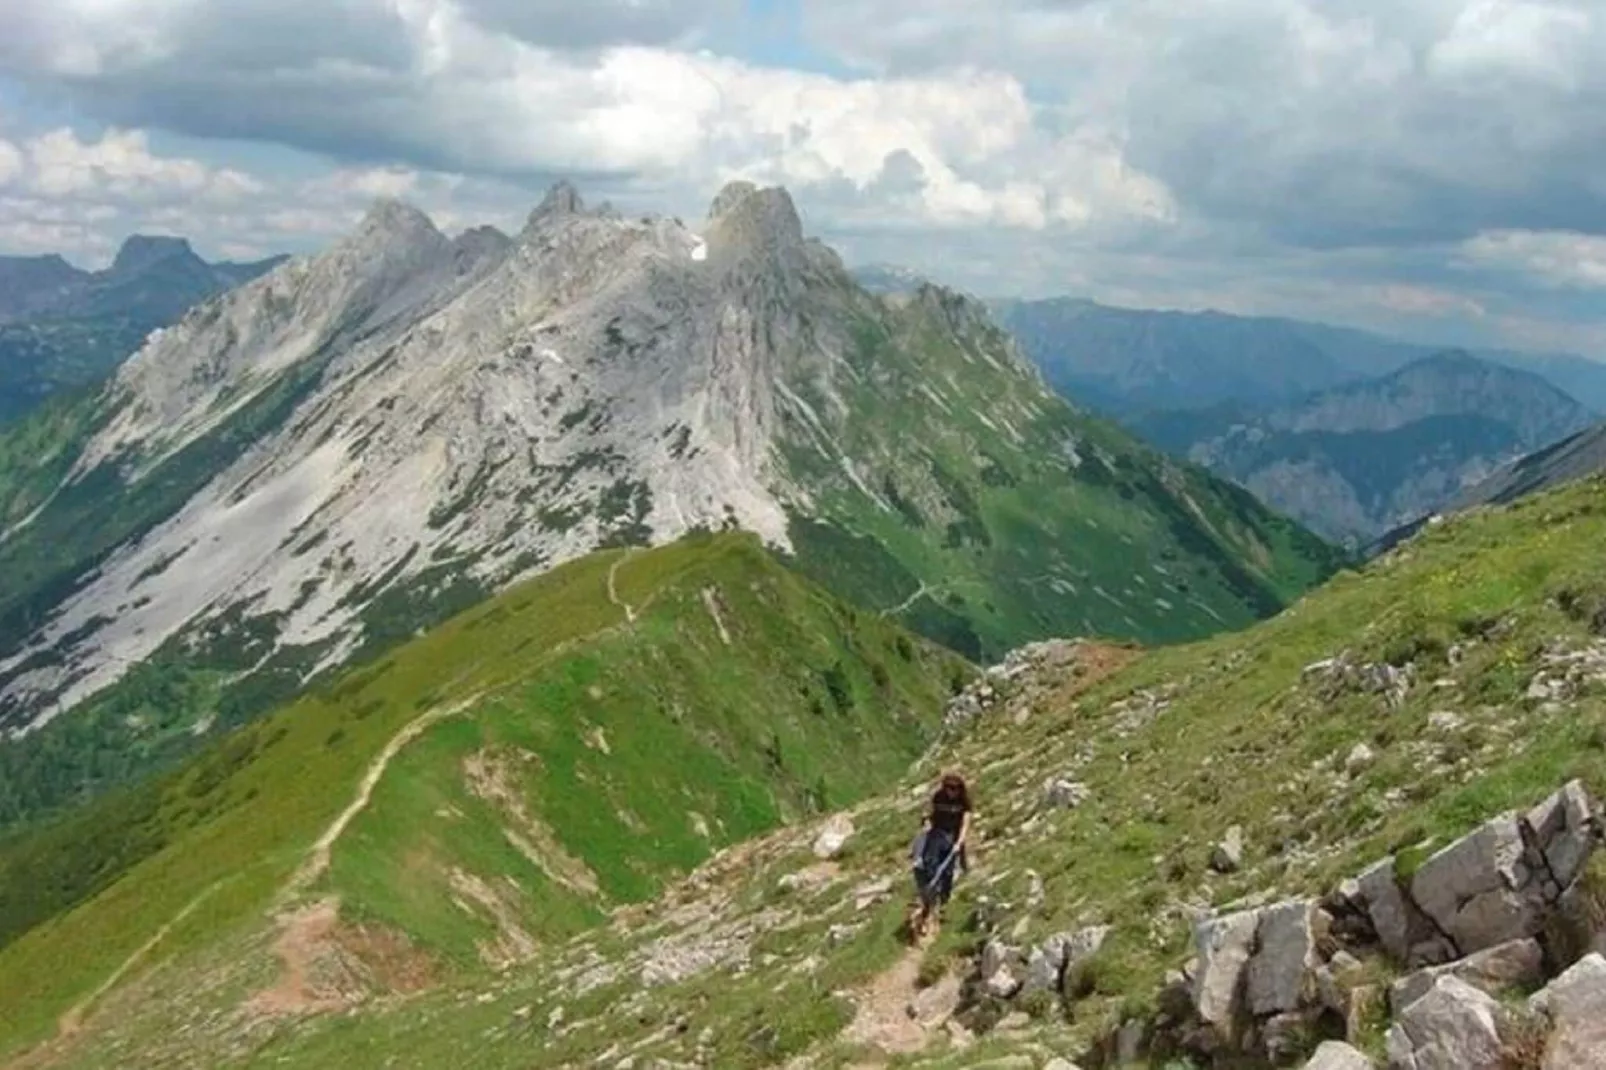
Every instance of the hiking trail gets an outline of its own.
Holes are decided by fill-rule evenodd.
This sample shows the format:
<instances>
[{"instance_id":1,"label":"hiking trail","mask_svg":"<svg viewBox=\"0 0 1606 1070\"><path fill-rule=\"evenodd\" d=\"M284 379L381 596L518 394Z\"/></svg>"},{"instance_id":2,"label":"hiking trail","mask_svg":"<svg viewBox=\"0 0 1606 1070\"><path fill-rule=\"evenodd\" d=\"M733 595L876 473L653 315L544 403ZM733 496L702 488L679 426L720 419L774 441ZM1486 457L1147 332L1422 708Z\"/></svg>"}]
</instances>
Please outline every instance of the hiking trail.
<instances>
[{"instance_id":1,"label":"hiking trail","mask_svg":"<svg viewBox=\"0 0 1606 1070\"><path fill-rule=\"evenodd\" d=\"M633 556L633 551L628 551L612 563L607 574L607 594L610 602L624 612L627 623L634 623L637 615L635 608L621 599L617 593L616 574L620 567Z\"/></svg>"},{"instance_id":2,"label":"hiking trail","mask_svg":"<svg viewBox=\"0 0 1606 1070\"><path fill-rule=\"evenodd\" d=\"M876 1049L888 1058L921 1051L942 1032L959 1004L960 979L952 974L946 974L933 985L922 989L918 984L925 947L918 945L908 948L894 965L874 978L854 995L857 1010L854 1018L842 1035L847 1042ZM866 1068L885 1065L884 1061L880 1063L860 1063L855 1065Z\"/></svg>"},{"instance_id":3,"label":"hiking trail","mask_svg":"<svg viewBox=\"0 0 1606 1070\"><path fill-rule=\"evenodd\" d=\"M403 748L436 723L462 712L478 699L476 695L449 706L437 707L412 720L390 739L370 763L353 799L324 831L313 845L306 860L292 877L283 894L285 898L290 898L310 885L328 869L332 847L349 825L369 803L374 789L385 773L389 764Z\"/></svg>"}]
</instances>

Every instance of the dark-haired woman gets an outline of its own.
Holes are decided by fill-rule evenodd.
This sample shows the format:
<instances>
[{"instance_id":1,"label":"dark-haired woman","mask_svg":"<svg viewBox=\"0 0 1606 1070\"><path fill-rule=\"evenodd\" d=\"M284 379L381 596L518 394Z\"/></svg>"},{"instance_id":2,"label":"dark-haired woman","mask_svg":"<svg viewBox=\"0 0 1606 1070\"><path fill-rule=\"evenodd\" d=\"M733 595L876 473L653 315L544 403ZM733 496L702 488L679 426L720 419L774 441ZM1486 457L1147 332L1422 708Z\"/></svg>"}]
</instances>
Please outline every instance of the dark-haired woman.
<instances>
[{"instance_id":1,"label":"dark-haired woman","mask_svg":"<svg viewBox=\"0 0 1606 1070\"><path fill-rule=\"evenodd\" d=\"M930 800L916 852L915 869L920 901L919 911L912 923L913 935L918 939L936 930L942 910L951 896L956 868L968 868L965 849L972 820L972 806L967 784L960 774L949 772L942 777Z\"/></svg>"}]
</instances>

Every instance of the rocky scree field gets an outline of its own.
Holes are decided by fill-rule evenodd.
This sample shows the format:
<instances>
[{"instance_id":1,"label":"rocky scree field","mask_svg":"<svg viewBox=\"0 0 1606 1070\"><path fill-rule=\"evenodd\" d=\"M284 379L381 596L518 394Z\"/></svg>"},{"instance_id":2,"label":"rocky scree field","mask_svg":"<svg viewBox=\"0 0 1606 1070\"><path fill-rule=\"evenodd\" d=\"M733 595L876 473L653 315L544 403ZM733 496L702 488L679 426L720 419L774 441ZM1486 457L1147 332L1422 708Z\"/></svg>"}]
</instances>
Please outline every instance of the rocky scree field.
<instances>
[{"instance_id":1,"label":"rocky scree field","mask_svg":"<svg viewBox=\"0 0 1606 1070\"><path fill-rule=\"evenodd\" d=\"M178 920L169 946L124 975L49 1053L55 1065L155 1065L755 1067L1268 1067L1577 1067L1598 1065L1603 895L1599 805L1606 761L1606 570L1596 550L1606 532L1606 481L1591 480L1499 510L1478 510L1441 525L1244 634L1154 651L1065 640L1024 647L946 700L943 734L891 792L727 848L657 897L612 909L591 928L513 948L506 961L433 976L358 966L377 926L321 950L302 974L301 1002L261 1003L300 951L259 918L187 943L181 935L208 906ZM956 765L971 775L982 811L974 860L937 941L911 950L899 935L909 892L905 853L933 774ZM8 977L30 939L42 953L63 931L49 926L0 957ZM115 901L116 886L66 923ZM279 872L290 875L305 856L287 851ZM181 893L149 925L187 905Z\"/></svg>"}]
</instances>

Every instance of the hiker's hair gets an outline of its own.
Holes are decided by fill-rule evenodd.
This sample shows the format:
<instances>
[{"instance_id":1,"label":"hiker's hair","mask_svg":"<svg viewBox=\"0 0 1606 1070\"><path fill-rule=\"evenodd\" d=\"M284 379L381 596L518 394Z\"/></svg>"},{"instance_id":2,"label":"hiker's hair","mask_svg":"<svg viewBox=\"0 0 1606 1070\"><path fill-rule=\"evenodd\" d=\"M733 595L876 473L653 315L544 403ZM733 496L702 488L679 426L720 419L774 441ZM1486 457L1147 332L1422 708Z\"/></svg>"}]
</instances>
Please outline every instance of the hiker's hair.
<instances>
[{"instance_id":1,"label":"hiker's hair","mask_svg":"<svg viewBox=\"0 0 1606 1070\"><path fill-rule=\"evenodd\" d=\"M942 776L938 789L938 793L950 789L955 791L960 801L966 808L970 808L970 797L965 779L958 772L948 772Z\"/></svg>"}]
</instances>

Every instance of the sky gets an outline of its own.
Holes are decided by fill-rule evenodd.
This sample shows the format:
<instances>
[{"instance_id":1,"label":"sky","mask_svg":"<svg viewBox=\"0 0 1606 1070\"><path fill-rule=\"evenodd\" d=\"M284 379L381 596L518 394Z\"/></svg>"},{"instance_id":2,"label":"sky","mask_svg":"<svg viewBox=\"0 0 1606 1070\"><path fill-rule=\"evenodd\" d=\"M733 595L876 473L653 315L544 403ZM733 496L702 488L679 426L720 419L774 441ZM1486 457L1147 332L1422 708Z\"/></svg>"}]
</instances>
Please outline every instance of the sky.
<instances>
[{"instance_id":1,"label":"sky","mask_svg":"<svg viewBox=\"0 0 1606 1070\"><path fill-rule=\"evenodd\" d=\"M585 0L0 0L0 253L59 252L85 267L102 266L129 232L182 234L214 259L315 251L343 233L379 195L415 202L448 231L487 222L515 231L550 182L571 178L589 200L698 220L722 183L737 178L787 186L811 231L856 263L897 263L982 296L1071 294L1126 305L1289 315L1366 326L1413 339L1579 352L1606 360L1606 0Z\"/></svg>"}]
</instances>

